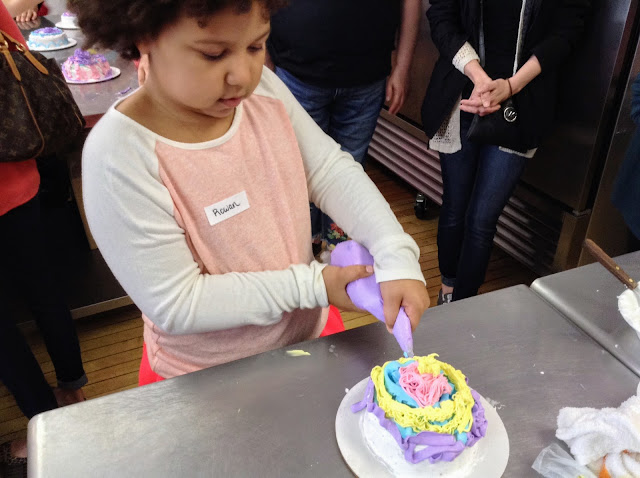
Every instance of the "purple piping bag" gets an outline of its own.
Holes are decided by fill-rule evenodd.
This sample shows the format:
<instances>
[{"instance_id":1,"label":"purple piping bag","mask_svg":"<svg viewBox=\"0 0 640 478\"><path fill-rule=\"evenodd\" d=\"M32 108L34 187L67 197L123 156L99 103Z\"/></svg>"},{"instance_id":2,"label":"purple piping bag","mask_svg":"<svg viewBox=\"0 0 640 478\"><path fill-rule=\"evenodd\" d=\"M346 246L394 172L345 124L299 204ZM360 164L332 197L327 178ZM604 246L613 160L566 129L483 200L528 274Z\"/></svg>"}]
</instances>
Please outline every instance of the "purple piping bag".
<instances>
[{"instance_id":1,"label":"purple piping bag","mask_svg":"<svg viewBox=\"0 0 640 478\"><path fill-rule=\"evenodd\" d=\"M379 285L376 281L374 274L372 276L354 281L347 285L347 293L354 304L359 308L368 311L384 324L383 302ZM354 265L374 265L374 259L366 248L352 239L338 244L331 254L331 264L336 266L343 267ZM413 357L413 340L410 319L401 307L392 331L406 357Z\"/></svg>"}]
</instances>

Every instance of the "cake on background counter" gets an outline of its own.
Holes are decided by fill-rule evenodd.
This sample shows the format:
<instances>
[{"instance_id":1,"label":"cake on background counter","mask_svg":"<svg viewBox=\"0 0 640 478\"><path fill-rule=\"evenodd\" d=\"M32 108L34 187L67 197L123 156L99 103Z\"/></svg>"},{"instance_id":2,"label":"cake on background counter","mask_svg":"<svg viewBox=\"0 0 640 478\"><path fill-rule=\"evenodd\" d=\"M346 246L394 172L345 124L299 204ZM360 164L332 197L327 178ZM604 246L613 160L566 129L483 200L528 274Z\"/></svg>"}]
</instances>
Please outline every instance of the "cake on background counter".
<instances>
[{"instance_id":1,"label":"cake on background counter","mask_svg":"<svg viewBox=\"0 0 640 478\"><path fill-rule=\"evenodd\" d=\"M57 27L64 29L79 29L77 15L69 11L65 11L61 16L61 20L56 24L56 28Z\"/></svg>"},{"instance_id":2,"label":"cake on background counter","mask_svg":"<svg viewBox=\"0 0 640 478\"><path fill-rule=\"evenodd\" d=\"M36 50L46 50L57 49L70 46L75 43L75 41L71 41L63 31L56 27L47 27L35 30L30 34L27 42L29 49Z\"/></svg>"},{"instance_id":3,"label":"cake on background counter","mask_svg":"<svg viewBox=\"0 0 640 478\"><path fill-rule=\"evenodd\" d=\"M64 76L68 81L75 82L89 82L102 81L114 77L114 72L104 55L98 54L93 54L88 51L80 49L76 49L73 55L64 61L61 68Z\"/></svg>"}]
</instances>

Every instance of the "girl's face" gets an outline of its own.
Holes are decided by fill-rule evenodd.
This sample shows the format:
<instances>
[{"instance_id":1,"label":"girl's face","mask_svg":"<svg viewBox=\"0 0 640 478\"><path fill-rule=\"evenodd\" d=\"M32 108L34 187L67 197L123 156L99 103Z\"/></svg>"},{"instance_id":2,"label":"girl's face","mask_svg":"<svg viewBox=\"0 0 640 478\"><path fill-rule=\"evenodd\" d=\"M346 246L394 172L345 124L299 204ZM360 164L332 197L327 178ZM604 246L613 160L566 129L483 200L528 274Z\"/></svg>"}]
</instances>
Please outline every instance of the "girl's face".
<instances>
[{"instance_id":1,"label":"girl's face","mask_svg":"<svg viewBox=\"0 0 640 478\"><path fill-rule=\"evenodd\" d=\"M144 88L166 107L170 108L175 115L191 117L201 115L218 119L228 118L239 104L252 93L259 83L265 56L265 45L270 29L270 23L261 4L255 1L251 10L241 15L231 8L225 9L208 18L205 26L201 27L196 19L183 16L166 28L153 40L138 45L141 54L149 54L149 75Z\"/></svg>"}]
</instances>

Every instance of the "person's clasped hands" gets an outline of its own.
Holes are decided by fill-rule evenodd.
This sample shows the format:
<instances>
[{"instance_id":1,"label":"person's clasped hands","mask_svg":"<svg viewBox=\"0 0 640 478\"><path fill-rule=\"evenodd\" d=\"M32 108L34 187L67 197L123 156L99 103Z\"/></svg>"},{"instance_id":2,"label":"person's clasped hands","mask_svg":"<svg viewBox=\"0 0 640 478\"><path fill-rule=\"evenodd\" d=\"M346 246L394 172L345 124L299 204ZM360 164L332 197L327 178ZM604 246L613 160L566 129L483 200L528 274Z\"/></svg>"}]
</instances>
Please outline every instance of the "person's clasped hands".
<instances>
[{"instance_id":1,"label":"person's clasped hands","mask_svg":"<svg viewBox=\"0 0 640 478\"><path fill-rule=\"evenodd\" d=\"M513 90L509 79L500 78L492 81L488 76L483 81L479 81L475 86L469 99L462 100L460 106L460 110L481 116L486 116L499 110L503 102L513 96Z\"/></svg>"}]
</instances>

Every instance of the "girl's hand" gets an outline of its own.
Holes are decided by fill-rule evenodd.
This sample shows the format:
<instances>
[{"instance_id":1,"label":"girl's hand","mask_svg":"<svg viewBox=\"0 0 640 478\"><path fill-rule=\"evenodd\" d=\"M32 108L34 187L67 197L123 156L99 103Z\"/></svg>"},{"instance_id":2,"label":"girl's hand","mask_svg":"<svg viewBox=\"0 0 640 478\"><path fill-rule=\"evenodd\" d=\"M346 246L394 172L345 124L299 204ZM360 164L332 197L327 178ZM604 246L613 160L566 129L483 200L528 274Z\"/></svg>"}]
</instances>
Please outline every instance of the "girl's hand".
<instances>
[{"instance_id":1,"label":"girl's hand","mask_svg":"<svg viewBox=\"0 0 640 478\"><path fill-rule=\"evenodd\" d=\"M38 15L37 14L37 10L32 8L23 12L19 15L15 17L15 21L18 23L30 22L36 19Z\"/></svg>"},{"instance_id":2,"label":"girl's hand","mask_svg":"<svg viewBox=\"0 0 640 478\"><path fill-rule=\"evenodd\" d=\"M424 312L430 306L430 300L427 289L422 282L415 280L394 280L380 283L381 292L384 305L384 312L387 328L391 333L401 306L404 307L406 313L410 320L413 331L417 327Z\"/></svg>"},{"instance_id":3,"label":"girl's hand","mask_svg":"<svg viewBox=\"0 0 640 478\"><path fill-rule=\"evenodd\" d=\"M512 90L508 79L497 79L483 85L483 86L478 89L478 93L482 99L483 107L491 107L500 106L502 103L512 96Z\"/></svg>"},{"instance_id":4,"label":"girl's hand","mask_svg":"<svg viewBox=\"0 0 640 478\"><path fill-rule=\"evenodd\" d=\"M353 281L371 276L374 272L373 266L355 265L346 267L328 266L323 269L322 273L327 293L329 303L342 310L361 311L353 304L346 291L346 286Z\"/></svg>"},{"instance_id":5,"label":"girl's hand","mask_svg":"<svg viewBox=\"0 0 640 478\"><path fill-rule=\"evenodd\" d=\"M402 107L406 98L409 86L409 77L407 73L402 71L397 67L395 67L387 80L386 89L386 100L389 104L389 113L394 116Z\"/></svg>"}]
</instances>

